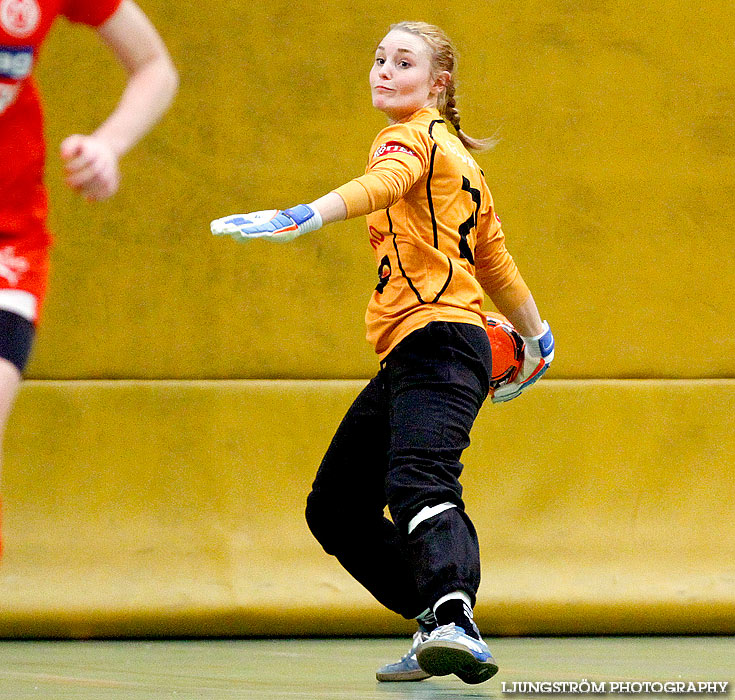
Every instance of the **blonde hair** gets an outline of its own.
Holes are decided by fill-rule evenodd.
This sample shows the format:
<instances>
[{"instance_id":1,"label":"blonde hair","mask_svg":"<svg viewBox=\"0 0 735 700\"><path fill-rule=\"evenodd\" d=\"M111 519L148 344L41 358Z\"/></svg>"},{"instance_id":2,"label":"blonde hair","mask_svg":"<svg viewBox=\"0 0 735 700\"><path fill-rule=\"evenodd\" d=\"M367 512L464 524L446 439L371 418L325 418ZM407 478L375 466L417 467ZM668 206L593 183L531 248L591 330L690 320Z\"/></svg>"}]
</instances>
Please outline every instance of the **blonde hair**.
<instances>
[{"instance_id":1,"label":"blonde hair","mask_svg":"<svg viewBox=\"0 0 735 700\"><path fill-rule=\"evenodd\" d=\"M445 88L437 97L437 108L442 115L455 129L460 140L466 148L482 151L488 150L496 145L496 140L491 138L483 139L476 139L471 137L460 128L460 116L456 104L455 92L456 88L454 74L457 61L457 52L448 36L437 26L423 22L404 21L390 26L390 30L403 31L420 37L430 50L433 75L437 75L446 70L451 76Z\"/></svg>"}]
</instances>

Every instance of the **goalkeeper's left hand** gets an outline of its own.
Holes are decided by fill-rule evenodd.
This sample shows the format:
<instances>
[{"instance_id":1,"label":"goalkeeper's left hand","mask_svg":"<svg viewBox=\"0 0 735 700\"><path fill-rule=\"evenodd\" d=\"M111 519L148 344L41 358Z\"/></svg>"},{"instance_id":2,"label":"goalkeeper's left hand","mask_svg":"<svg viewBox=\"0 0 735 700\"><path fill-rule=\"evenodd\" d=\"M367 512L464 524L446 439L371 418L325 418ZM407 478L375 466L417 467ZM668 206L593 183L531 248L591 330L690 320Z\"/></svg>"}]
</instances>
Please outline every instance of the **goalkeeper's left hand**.
<instances>
[{"instance_id":1,"label":"goalkeeper's left hand","mask_svg":"<svg viewBox=\"0 0 735 700\"><path fill-rule=\"evenodd\" d=\"M225 217L212 221L210 227L213 235L228 235L240 242L259 238L278 243L288 242L301 235L322 228L322 219L318 211L307 205L300 205L284 210L267 210Z\"/></svg>"},{"instance_id":2,"label":"goalkeeper's left hand","mask_svg":"<svg viewBox=\"0 0 735 700\"><path fill-rule=\"evenodd\" d=\"M513 381L496 389L492 398L493 403L505 402L517 397L527 388L537 381L547 370L554 358L554 339L548 323L543 321L544 330L541 334L531 337L521 336L524 342L524 361L519 373Z\"/></svg>"}]
</instances>

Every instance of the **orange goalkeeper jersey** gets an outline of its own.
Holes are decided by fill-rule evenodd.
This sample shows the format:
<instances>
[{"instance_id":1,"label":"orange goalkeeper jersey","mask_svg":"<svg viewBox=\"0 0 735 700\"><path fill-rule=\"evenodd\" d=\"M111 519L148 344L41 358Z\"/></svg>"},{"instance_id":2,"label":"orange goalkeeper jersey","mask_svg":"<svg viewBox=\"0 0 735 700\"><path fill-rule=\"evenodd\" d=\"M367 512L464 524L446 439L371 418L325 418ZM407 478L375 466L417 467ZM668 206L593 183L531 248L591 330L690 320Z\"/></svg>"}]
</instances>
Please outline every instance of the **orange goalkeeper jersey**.
<instances>
[{"instance_id":1,"label":"orange goalkeeper jersey","mask_svg":"<svg viewBox=\"0 0 735 700\"><path fill-rule=\"evenodd\" d=\"M464 322L484 327L483 290L493 299L502 299L504 306L518 307L530 294L505 246L504 237L483 173L457 137L449 132L438 110L426 107L412 115L407 121L390 125L378 134L371 148L366 174L351 181L335 190L345 201L349 218L366 214L371 244L375 252L378 281L366 311L367 339L373 345L381 360L409 333L434 321Z\"/></svg>"}]
</instances>

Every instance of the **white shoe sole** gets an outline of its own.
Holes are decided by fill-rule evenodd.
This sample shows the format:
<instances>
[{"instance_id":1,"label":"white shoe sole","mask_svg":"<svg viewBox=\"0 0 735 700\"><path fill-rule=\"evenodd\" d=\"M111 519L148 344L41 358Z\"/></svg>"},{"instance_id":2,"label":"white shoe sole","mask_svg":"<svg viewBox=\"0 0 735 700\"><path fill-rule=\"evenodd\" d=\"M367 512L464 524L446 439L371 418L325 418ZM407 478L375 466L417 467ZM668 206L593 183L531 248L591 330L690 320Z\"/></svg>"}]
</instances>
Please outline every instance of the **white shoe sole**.
<instances>
[{"instance_id":1,"label":"white shoe sole","mask_svg":"<svg viewBox=\"0 0 735 700\"><path fill-rule=\"evenodd\" d=\"M401 682L420 681L431 677L431 675L420 668L408 671L388 671L382 672L379 670L376 674L377 680L383 682Z\"/></svg>"}]
</instances>

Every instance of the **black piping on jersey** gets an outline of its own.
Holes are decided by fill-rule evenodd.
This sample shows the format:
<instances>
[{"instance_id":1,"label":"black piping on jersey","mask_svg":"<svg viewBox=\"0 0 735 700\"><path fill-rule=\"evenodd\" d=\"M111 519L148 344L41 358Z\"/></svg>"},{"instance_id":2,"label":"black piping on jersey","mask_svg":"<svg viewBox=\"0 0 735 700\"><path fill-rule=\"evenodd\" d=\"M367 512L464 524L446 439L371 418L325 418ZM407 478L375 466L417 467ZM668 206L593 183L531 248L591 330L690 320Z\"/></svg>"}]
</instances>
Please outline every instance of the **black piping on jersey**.
<instances>
[{"instance_id":1,"label":"black piping on jersey","mask_svg":"<svg viewBox=\"0 0 735 700\"><path fill-rule=\"evenodd\" d=\"M427 180L427 199L431 216L434 245L435 249L439 250L438 235L438 226L435 214L431 189L431 184L433 173L435 156L438 147L432 133L435 125L446 123L442 118L438 120L434 120L429 124L428 133L433 142L430 161L430 165ZM432 303L436 303L447 288L453 276L453 267L451 259L447 256L447 260L449 265L449 271L445 283L432 301Z\"/></svg>"},{"instance_id":2,"label":"black piping on jersey","mask_svg":"<svg viewBox=\"0 0 735 700\"><path fill-rule=\"evenodd\" d=\"M438 147L432 133L434 125L438 123L444 123L444 120L433 120L429 126L428 133L433 142L430 159L429 169L427 177L426 192L427 190L427 199L431 217L434 246L438 250L438 225L436 219L431 189L431 182L433 174L435 156Z\"/></svg>"},{"instance_id":3,"label":"black piping on jersey","mask_svg":"<svg viewBox=\"0 0 735 700\"><path fill-rule=\"evenodd\" d=\"M430 137L433 141L433 136L432 134L433 128L436 124L441 123L445 123L445 120L441 119L437 119L439 120L434 120L429 124L428 133Z\"/></svg>"},{"instance_id":4,"label":"black piping on jersey","mask_svg":"<svg viewBox=\"0 0 735 700\"><path fill-rule=\"evenodd\" d=\"M449 266L449 270L447 278L443 286L431 302L426 302L421 296L419 292L405 271L402 264L399 251L397 244L397 237L393 229L393 225L389 207L385 210L388 221L389 228L389 232L392 237L394 249L396 253L398 265L402 275L406 280L410 288L414 293L420 304L432 303L436 303L447 288L453 276L453 265L451 260L447 255L447 259Z\"/></svg>"},{"instance_id":5,"label":"black piping on jersey","mask_svg":"<svg viewBox=\"0 0 735 700\"><path fill-rule=\"evenodd\" d=\"M436 249L438 249L438 226L435 214L431 189L431 181L433 174L434 162L437 149L437 145L434 141L431 152L429 169L427 177L426 189L427 193L427 199L431 217L433 236L433 244Z\"/></svg>"},{"instance_id":6,"label":"black piping on jersey","mask_svg":"<svg viewBox=\"0 0 735 700\"><path fill-rule=\"evenodd\" d=\"M451 260L447 255L447 259L449 266L449 271L444 284L431 302L427 302L423 299L415 286L404 270L401 260L397 244L397 238L394 231L389 209L387 207L386 214L388 219L389 231L393 238L393 244L396 254L399 268L403 276L421 304L432 303L436 303L448 287L453 275L453 265ZM433 137L432 132L435 125L439 123L446 123L441 119L431 121L428 129L428 133L433 142L427 179L427 199L431 216L434 244L435 249L439 250L438 241L438 225L436 220L431 191L431 181L433 174L433 168L437 145Z\"/></svg>"}]
</instances>

